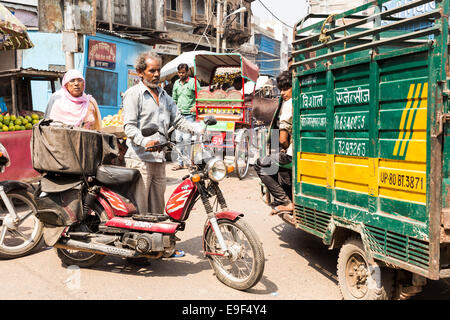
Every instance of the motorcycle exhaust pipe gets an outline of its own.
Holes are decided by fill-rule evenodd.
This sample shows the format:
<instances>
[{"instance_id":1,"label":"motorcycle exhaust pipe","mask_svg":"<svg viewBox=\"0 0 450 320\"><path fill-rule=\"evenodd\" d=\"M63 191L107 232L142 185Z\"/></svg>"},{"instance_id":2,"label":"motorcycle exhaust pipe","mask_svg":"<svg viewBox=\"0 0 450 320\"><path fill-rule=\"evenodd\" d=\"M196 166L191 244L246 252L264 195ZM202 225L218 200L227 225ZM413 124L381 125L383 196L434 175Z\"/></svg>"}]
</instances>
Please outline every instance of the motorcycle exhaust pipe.
<instances>
[{"instance_id":1,"label":"motorcycle exhaust pipe","mask_svg":"<svg viewBox=\"0 0 450 320\"><path fill-rule=\"evenodd\" d=\"M95 243L88 243L80 241L70 239L64 243L58 243L54 245L55 248L59 248L69 250L77 250L85 252L89 252L97 254L110 255L122 257L134 257L139 255L136 251L128 249L119 248L107 245Z\"/></svg>"},{"instance_id":2,"label":"motorcycle exhaust pipe","mask_svg":"<svg viewBox=\"0 0 450 320\"><path fill-rule=\"evenodd\" d=\"M153 259L158 259L163 257L164 252L159 252L155 254L140 254L134 250L120 248L114 247L104 244L92 243L88 243L80 241L70 239L64 243L56 243L53 247L69 250L75 250L97 254L109 255L128 258L129 257L145 257Z\"/></svg>"}]
</instances>

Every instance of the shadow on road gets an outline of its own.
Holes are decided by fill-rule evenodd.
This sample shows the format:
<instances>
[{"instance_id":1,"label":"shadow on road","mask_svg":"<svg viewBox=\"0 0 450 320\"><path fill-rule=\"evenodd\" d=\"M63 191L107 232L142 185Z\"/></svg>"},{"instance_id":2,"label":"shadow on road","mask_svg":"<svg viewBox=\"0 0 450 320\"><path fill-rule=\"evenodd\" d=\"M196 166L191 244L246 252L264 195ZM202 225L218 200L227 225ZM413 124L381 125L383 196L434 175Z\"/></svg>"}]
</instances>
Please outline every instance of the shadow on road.
<instances>
[{"instance_id":1,"label":"shadow on road","mask_svg":"<svg viewBox=\"0 0 450 320\"><path fill-rule=\"evenodd\" d=\"M337 264L338 254L337 250L328 250L327 246L325 246L319 238L304 231L293 227L285 223L280 223L280 224L272 228L272 230L279 238L283 242L282 247L292 249L298 254L307 260L309 265L332 281L338 286L337 273Z\"/></svg>"},{"instance_id":2,"label":"shadow on road","mask_svg":"<svg viewBox=\"0 0 450 320\"><path fill-rule=\"evenodd\" d=\"M112 256L108 256L96 265L89 269L105 272L120 273L131 275L150 277L157 276L176 277L199 273L210 268L209 262L203 257L201 241L203 237L199 236L194 238L178 243L176 247L178 249L184 250L187 256L183 257L177 257L154 260L149 258L150 264L146 266L139 266L128 263L125 258ZM192 260L203 259L200 261L192 261Z\"/></svg>"},{"instance_id":3,"label":"shadow on road","mask_svg":"<svg viewBox=\"0 0 450 320\"><path fill-rule=\"evenodd\" d=\"M53 248L54 247L48 247L45 243L43 238L42 237L38 245L29 252L28 253L24 255L24 257L28 256L32 256L40 253ZM14 259L18 259L16 258L11 258ZM1 262L1 258L0 260Z\"/></svg>"},{"instance_id":4,"label":"shadow on road","mask_svg":"<svg viewBox=\"0 0 450 320\"><path fill-rule=\"evenodd\" d=\"M267 277L263 275L261 279L254 288L252 288L245 291L252 294L261 295L267 295L278 291L278 288L276 284L268 279ZM265 288L260 289L256 287L261 287L262 286Z\"/></svg>"},{"instance_id":5,"label":"shadow on road","mask_svg":"<svg viewBox=\"0 0 450 320\"><path fill-rule=\"evenodd\" d=\"M272 229L275 234L279 236L279 239L283 242L282 247L292 249L298 254L307 260L310 266L331 280L338 286L337 269L338 250L328 250L327 246L322 243L321 239L302 230L293 227L285 223L281 223ZM450 281L446 279L442 279L435 281L427 280L427 284L421 292L411 298L413 300L448 300L450 297Z\"/></svg>"}]
</instances>

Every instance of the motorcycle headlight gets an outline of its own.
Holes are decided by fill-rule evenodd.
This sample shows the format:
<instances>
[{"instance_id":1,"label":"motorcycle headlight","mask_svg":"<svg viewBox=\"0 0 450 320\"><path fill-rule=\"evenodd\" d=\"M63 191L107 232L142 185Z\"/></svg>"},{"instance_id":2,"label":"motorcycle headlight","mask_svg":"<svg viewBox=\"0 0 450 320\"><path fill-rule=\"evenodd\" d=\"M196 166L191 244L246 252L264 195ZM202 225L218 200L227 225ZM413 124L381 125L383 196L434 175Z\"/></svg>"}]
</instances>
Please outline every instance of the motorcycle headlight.
<instances>
[{"instance_id":1,"label":"motorcycle headlight","mask_svg":"<svg viewBox=\"0 0 450 320\"><path fill-rule=\"evenodd\" d=\"M227 171L224 161L216 158L211 160L210 160L207 165L207 170L209 178L214 181L217 182L225 178Z\"/></svg>"}]
</instances>

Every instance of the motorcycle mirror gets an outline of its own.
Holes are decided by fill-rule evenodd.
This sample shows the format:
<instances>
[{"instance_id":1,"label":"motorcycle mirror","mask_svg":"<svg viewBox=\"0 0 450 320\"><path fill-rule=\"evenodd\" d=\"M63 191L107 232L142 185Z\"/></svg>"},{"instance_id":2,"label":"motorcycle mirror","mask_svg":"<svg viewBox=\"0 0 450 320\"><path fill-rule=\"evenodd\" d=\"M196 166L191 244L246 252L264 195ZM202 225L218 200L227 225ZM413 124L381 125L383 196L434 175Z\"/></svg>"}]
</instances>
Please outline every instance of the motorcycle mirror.
<instances>
[{"instance_id":1,"label":"motorcycle mirror","mask_svg":"<svg viewBox=\"0 0 450 320\"><path fill-rule=\"evenodd\" d=\"M204 119L204 123L208 126L217 124L217 121L215 117L211 115L212 116L206 116Z\"/></svg>"},{"instance_id":2,"label":"motorcycle mirror","mask_svg":"<svg viewBox=\"0 0 450 320\"><path fill-rule=\"evenodd\" d=\"M147 127L142 129L141 132L144 137L147 137L152 135L158 132L159 127L156 124L152 123Z\"/></svg>"}]
</instances>

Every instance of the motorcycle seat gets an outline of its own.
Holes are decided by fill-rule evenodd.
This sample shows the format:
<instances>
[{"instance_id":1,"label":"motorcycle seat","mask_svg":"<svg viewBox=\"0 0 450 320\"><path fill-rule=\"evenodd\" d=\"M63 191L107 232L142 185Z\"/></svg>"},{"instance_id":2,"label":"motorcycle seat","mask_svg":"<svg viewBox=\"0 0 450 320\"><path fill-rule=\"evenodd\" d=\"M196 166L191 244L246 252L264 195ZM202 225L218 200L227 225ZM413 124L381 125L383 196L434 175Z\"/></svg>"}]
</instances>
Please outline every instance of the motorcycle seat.
<instances>
[{"instance_id":1,"label":"motorcycle seat","mask_svg":"<svg viewBox=\"0 0 450 320\"><path fill-rule=\"evenodd\" d=\"M102 165L97 168L96 176L96 180L105 185L133 184L138 178L140 174L139 170L135 169L118 166L110 165Z\"/></svg>"}]
</instances>

